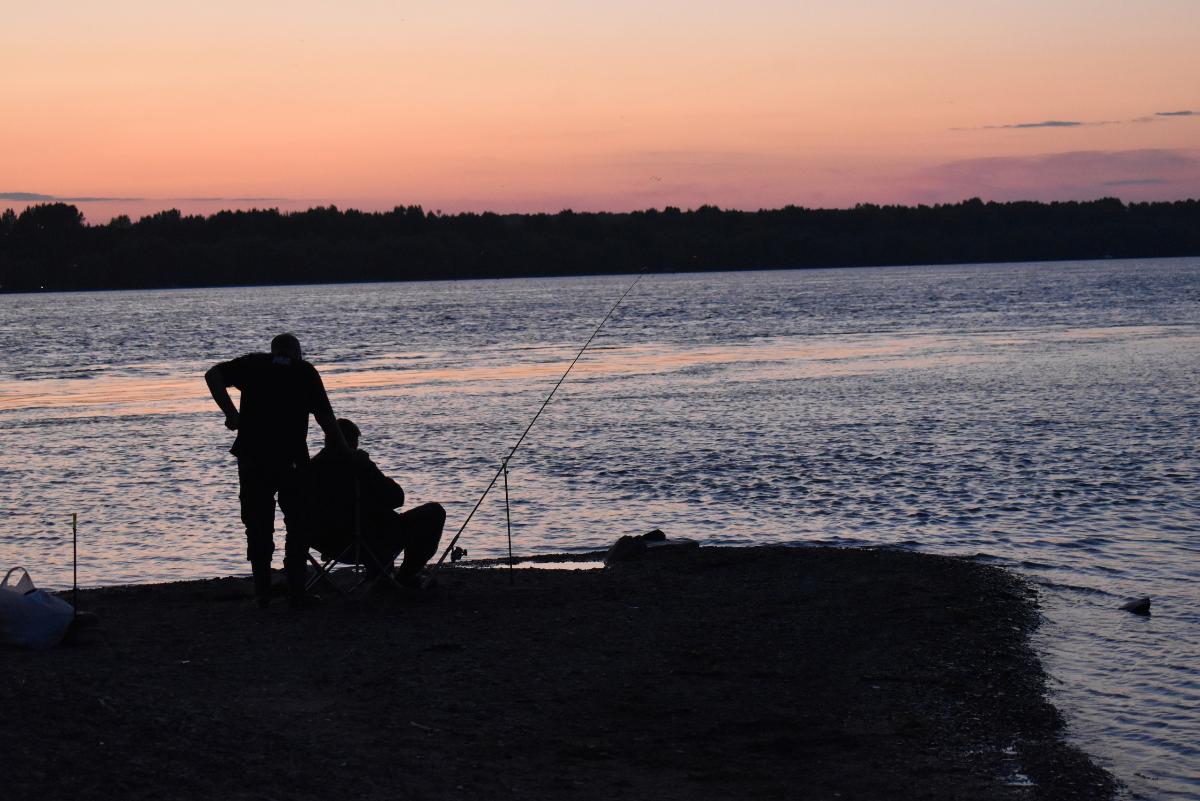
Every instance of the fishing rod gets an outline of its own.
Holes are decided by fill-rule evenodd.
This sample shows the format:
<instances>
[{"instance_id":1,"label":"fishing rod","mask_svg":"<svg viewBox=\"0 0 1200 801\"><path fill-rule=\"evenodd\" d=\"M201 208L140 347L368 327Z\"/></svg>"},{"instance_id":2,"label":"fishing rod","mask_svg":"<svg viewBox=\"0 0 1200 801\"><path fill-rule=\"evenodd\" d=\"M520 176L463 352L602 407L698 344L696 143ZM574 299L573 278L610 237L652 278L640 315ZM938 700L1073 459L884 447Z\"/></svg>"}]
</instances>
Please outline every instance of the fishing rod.
<instances>
[{"instance_id":1,"label":"fishing rod","mask_svg":"<svg viewBox=\"0 0 1200 801\"><path fill-rule=\"evenodd\" d=\"M542 413L597 334L646 273L645 267L620 297L600 322L568 366L523 432L510 450L486 488L458 531L446 547L437 561L429 571L440 567L453 550L475 513L502 475L507 479L507 470L510 461Z\"/></svg>"}]
</instances>

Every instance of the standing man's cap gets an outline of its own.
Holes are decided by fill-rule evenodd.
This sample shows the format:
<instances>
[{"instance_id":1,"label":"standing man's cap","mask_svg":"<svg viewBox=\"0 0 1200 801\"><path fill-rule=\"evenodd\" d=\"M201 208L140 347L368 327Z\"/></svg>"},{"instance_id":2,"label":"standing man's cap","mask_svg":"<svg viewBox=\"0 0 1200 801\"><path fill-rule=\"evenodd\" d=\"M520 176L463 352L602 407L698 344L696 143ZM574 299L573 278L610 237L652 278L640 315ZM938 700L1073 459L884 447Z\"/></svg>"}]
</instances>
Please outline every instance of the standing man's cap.
<instances>
[{"instance_id":1,"label":"standing man's cap","mask_svg":"<svg viewBox=\"0 0 1200 801\"><path fill-rule=\"evenodd\" d=\"M302 352L300 344L297 338L292 333L283 333L273 338L271 342L271 354L278 357L281 356L293 358L298 360L302 358Z\"/></svg>"}]
</instances>

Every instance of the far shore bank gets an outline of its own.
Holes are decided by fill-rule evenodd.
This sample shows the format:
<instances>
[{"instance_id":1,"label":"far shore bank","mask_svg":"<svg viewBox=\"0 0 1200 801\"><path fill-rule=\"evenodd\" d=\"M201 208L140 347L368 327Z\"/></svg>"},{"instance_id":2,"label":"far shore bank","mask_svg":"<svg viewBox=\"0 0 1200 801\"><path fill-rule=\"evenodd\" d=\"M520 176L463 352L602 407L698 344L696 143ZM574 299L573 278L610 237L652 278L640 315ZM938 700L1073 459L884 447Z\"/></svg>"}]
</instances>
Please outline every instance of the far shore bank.
<instances>
[{"instance_id":1,"label":"far shore bank","mask_svg":"<svg viewBox=\"0 0 1200 801\"><path fill-rule=\"evenodd\" d=\"M1046 698L1046 677L1028 640L1039 619L1034 591L1010 572L965 560L903 551L761 546L659 554L601 570L495 569L459 565L437 571L437 590L423 595L376 594L361 600L330 598L314 609L254 608L246 578L81 590L79 608L99 614L102 626L74 643L39 652L5 650L0 657L0 702L12 723L0 735L12 798L213 798L826 799L1103 799L1115 796L1116 781L1064 738L1063 720Z\"/></svg>"},{"instance_id":2,"label":"far shore bank","mask_svg":"<svg viewBox=\"0 0 1200 801\"><path fill-rule=\"evenodd\" d=\"M104 225L88 225L78 207L64 202L37 203L20 212L0 211L0 292L55 291L605 275L637 271L675 272L916 265L941 265L1186 257L1200 255L1200 199L1127 204L1111 196L1096 200L1043 203L1034 201L985 202L976 197L956 203L911 206L858 204L851 208L723 209L708 205L686 210L670 207L618 212L492 213L444 214L409 205L378 212L320 207L288 212L267 208L189 215L172 208L134 220L121 215Z\"/></svg>"}]
</instances>

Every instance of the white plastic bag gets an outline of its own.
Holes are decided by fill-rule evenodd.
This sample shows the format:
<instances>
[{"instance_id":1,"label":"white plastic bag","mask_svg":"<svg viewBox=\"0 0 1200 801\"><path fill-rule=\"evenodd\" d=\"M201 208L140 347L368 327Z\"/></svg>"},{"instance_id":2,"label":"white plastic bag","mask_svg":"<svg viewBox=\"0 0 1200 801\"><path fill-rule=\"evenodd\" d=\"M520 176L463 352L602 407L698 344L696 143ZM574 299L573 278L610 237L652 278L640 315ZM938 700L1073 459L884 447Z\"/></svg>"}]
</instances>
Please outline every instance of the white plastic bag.
<instances>
[{"instance_id":1,"label":"white plastic bag","mask_svg":"<svg viewBox=\"0 0 1200 801\"><path fill-rule=\"evenodd\" d=\"M37 648L44 648L58 644L65 635L74 615L74 609L69 603L41 589L36 588L27 570L22 567L14 567L8 571L0 585L0 643ZM22 574L20 580L12 581L13 574L19 570Z\"/></svg>"}]
</instances>

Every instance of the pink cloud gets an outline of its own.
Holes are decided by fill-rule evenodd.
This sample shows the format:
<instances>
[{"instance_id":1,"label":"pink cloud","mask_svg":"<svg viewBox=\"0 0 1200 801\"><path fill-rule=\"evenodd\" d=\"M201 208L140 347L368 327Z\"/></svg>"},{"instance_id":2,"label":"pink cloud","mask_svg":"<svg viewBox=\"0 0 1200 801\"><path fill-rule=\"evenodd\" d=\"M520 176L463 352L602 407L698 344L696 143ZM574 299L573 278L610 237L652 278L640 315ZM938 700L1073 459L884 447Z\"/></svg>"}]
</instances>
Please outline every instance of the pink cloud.
<instances>
[{"instance_id":1,"label":"pink cloud","mask_svg":"<svg viewBox=\"0 0 1200 801\"><path fill-rule=\"evenodd\" d=\"M990 200L1084 200L1113 195L1127 201L1170 200L1200 197L1200 150L1180 149L1142 149L1118 151L1078 151L1023 157L993 157L961 160L923 168L912 177L916 199L925 202L944 202L975 196Z\"/></svg>"}]
</instances>

